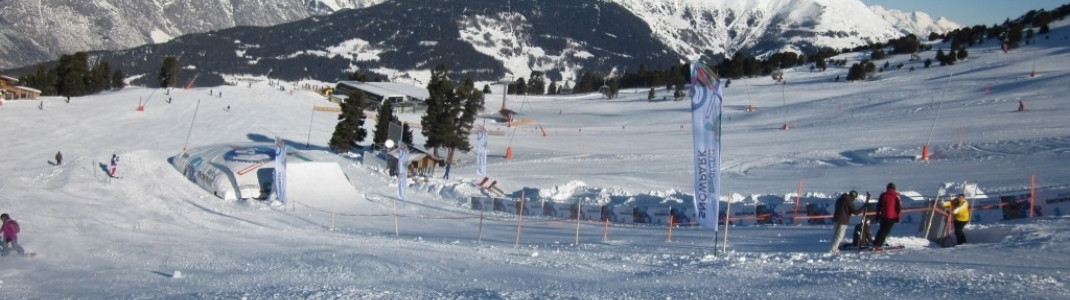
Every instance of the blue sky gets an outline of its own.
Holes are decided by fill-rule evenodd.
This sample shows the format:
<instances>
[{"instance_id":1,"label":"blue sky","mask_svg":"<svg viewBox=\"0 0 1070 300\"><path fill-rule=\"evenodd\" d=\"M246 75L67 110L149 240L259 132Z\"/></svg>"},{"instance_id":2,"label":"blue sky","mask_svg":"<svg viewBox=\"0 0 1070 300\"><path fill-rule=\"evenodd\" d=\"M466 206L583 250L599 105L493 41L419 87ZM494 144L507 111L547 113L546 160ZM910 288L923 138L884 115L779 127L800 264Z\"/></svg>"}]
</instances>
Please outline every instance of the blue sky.
<instances>
[{"instance_id":1,"label":"blue sky","mask_svg":"<svg viewBox=\"0 0 1070 300\"><path fill-rule=\"evenodd\" d=\"M861 0L867 5L879 5L885 8L901 10L906 12L921 11L926 13L935 18L943 16L950 20L965 26L980 25L991 25L997 23L1002 23L1005 19L1017 17L1033 9L1042 9L1051 10L1061 5L1070 3L1068 0L943 0L939 1L921 0Z\"/></svg>"}]
</instances>

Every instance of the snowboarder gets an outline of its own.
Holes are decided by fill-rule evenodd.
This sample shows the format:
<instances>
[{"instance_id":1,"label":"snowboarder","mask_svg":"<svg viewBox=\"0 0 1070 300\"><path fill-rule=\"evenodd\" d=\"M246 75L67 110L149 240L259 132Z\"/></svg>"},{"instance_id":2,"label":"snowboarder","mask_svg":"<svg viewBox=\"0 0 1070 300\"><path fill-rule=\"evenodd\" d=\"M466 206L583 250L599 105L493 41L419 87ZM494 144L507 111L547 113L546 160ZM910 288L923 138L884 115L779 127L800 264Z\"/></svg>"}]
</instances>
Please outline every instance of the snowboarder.
<instances>
[{"instance_id":1,"label":"snowboarder","mask_svg":"<svg viewBox=\"0 0 1070 300\"><path fill-rule=\"evenodd\" d=\"M117 165L119 161L119 159L117 155L113 154L112 159L111 157L109 172L109 176L114 177L116 177L117 167Z\"/></svg>"},{"instance_id":2,"label":"snowboarder","mask_svg":"<svg viewBox=\"0 0 1070 300\"><path fill-rule=\"evenodd\" d=\"M950 212L954 217L954 230L956 238L956 245L966 244L966 237L963 230L965 226L969 223L970 217L969 205L964 194L960 194L949 202L945 202L940 205L950 210Z\"/></svg>"},{"instance_id":3,"label":"snowboarder","mask_svg":"<svg viewBox=\"0 0 1070 300\"><path fill-rule=\"evenodd\" d=\"M834 253L838 252L841 243L844 237L851 215L858 215L861 211L854 206L854 202L857 198L858 194L853 190L843 194L837 199L835 206L834 215L835 229L831 247L830 253Z\"/></svg>"},{"instance_id":4,"label":"snowboarder","mask_svg":"<svg viewBox=\"0 0 1070 300\"><path fill-rule=\"evenodd\" d=\"M894 224L899 222L901 207L900 199L894 183L888 183L886 187L886 191L880 195L877 204L877 219L879 220L880 226L873 244L875 250L883 250L884 243Z\"/></svg>"},{"instance_id":5,"label":"snowboarder","mask_svg":"<svg viewBox=\"0 0 1070 300\"><path fill-rule=\"evenodd\" d=\"M2 221L2 225L0 225L0 234L2 234L2 249L0 255L7 256L13 248L20 255L25 255L25 250L17 243L17 235L19 232L19 224L14 220L10 218L8 214L0 214L0 221Z\"/></svg>"},{"instance_id":6,"label":"snowboarder","mask_svg":"<svg viewBox=\"0 0 1070 300\"><path fill-rule=\"evenodd\" d=\"M55 155L56 164L57 166L62 164L62 161L63 157L60 151L58 151Z\"/></svg>"}]
</instances>

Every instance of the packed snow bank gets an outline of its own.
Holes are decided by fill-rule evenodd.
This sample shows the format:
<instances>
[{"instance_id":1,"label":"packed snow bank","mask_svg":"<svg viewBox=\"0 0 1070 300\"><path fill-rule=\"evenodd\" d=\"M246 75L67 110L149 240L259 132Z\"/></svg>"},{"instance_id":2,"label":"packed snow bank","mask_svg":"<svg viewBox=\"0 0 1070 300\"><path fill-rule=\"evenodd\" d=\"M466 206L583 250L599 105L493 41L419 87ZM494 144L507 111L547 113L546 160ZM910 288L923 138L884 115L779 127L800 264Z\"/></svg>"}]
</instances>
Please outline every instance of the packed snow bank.
<instances>
[{"instance_id":1,"label":"packed snow bank","mask_svg":"<svg viewBox=\"0 0 1070 300\"><path fill-rule=\"evenodd\" d=\"M371 202L364 201L360 194L356 191L338 164L333 162L304 162L302 163L288 164L286 173L287 201L292 201L302 206L325 211L359 212L363 206Z\"/></svg>"}]
</instances>

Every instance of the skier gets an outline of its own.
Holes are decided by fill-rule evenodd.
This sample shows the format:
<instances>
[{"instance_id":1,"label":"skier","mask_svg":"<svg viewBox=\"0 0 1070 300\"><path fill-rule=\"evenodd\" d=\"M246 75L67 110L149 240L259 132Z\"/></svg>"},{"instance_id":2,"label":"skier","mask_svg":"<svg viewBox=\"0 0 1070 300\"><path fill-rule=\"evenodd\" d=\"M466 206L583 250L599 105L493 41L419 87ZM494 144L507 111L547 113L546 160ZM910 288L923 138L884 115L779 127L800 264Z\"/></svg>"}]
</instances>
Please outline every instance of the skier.
<instances>
[{"instance_id":1,"label":"skier","mask_svg":"<svg viewBox=\"0 0 1070 300\"><path fill-rule=\"evenodd\" d=\"M877 204L877 219L879 220L880 226L875 239L873 249L878 251L883 250L884 243L894 224L899 222L901 207L900 199L894 183L888 183L886 187L886 191L880 195Z\"/></svg>"},{"instance_id":2,"label":"skier","mask_svg":"<svg viewBox=\"0 0 1070 300\"><path fill-rule=\"evenodd\" d=\"M114 177L116 176L117 169L117 165L119 161L119 159L117 155L113 154L113 155L110 162L109 176Z\"/></svg>"},{"instance_id":3,"label":"skier","mask_svg":"<svg viewBox=\"0 0 1070 300\"><path fill-rule=\"evenodd\" d=\"M62 164L62 161L63 157L60 151L58 151L55 155L56 164L57 166Z\"/></svg>"},{"instance_id":4,"label":"skier","mask_svg":"<svg viewBox=\"0 0 1070 300\"><path fill-rule=\"evenodd\" d=\"M1024 111L1026 109L1026 105L1025 105L1024 101L1020 100L1019 102L1018 111Z\"/></svg>"},{"instance_id":5,"label":"skier","mask_svg":"<svg viewBox=\"0 0 1070 300\"><path fill-rule=\"evenodd\" d=\"M954 217L954 228L956 239L956 245L966 244L966 237L963 230L965 226L969 223L970 217L969 205L964 194L959 194L957 197L948 202L940 204L951 211L950 212Z\"/></svg>"},{"instance_id":6,"label":"skier","mask_svg":"<svg viewBox=\"0 0 1070 300\"><path fill-rule=\"evenodd\" d=\"M10 218L8 214L0 214L0 221L2 221L2 225L0 225L0 234L2 234L2 249L0 255L7 256L13 248L21 255L25 255L25 250L17 243L17 235L19 232L19 226L17 222Z\"/></svg>"},{"instance_id":7,"label":"skier","mask_svg":"<svg viewBox=\"0 0 1070 300\"><path fill-rule=\"evenodd\" d=\"M853 190L843 194L837 199L835 206L834 215L835 229L831 247L829 253L834 253L838 252L841 243L844 237L851 215L858 215L861 211L854 206L854 202L858 195L856 191Z\"/></svg>"},{"instance_id":8,"label":"skier","mask_svg":"<svg viewBox=\"0 0 1070 300\"><path fill-rule=\"evenodd\" d=\"M449 175L451 168L451 163L446 163L445 165L445 169L443 179L449 179Z\"/></svg>"}]
</instances>

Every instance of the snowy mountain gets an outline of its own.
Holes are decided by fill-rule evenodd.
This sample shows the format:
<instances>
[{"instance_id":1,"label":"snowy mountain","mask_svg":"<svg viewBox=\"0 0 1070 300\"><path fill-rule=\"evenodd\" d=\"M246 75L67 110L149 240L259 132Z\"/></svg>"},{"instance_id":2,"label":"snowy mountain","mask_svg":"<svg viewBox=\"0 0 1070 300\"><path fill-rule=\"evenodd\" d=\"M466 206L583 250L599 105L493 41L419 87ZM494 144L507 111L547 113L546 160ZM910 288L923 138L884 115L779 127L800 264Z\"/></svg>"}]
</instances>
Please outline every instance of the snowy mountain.
<instances>
[{"instance_id":1,"label":"snowy mountain","mask_svg":"<svg viewBox=\"0 0 1070 300\"><path fill-rule=\"evenodd\" d=\"M397 0L357 10L343 10L336 13L268 27L240 27L179 37L167 42L118 51L90 53L92 62L101 59L124 70L125 74L147 80L154 77L164 56L176 56L185 69L181 83L197 77L197 85L223 85L222 76L229 74L267 75L284 80L316 79L329 82L343 79L355 71L379 73L397 81L425 84L431 68L444 63L460 81L469 76L478 81L492 81L529 76L532 70L544 71L550 81L575 80L581 70L605 74L618 68L643 64L661 69L681 63L682 57L658 41L644 22L618 4L595 1L551 0L504 3L496 0L468 0L463 5L453 2L428 2L421 0ZM14 74L24 74L36 69L32 66ZM155 86L153 82L141 81L134 83Z\"/></svg>"},{"instance_id":2,"label":"snowy mountain","mask_svg":"<svg viewBox=\"0 0 1070 300\"><path fill-rule=\"evenodd\" d=\"M859 0L770 0L754 1L744 0L712 1L616 0L646 21L657 35L675 50L693 59L710 50L712 54L733 53L740 50L746 50L753 54L786 51L804 52L823 47L838 49L851 48L898 37L903 34L886 22L872 22L880 19Z\"/></svg>"},{"instance_id":3,"label":"snowy mountain","mask_svg":"<svg viewBox=\"0 0 1070 300\"><path fill-rule=\"evenodd\" d=\"M940 34L954 30L963 26L942 17L934 20L930 15L919 11L910 13L892 9L886 9L879 5L875 5L870 7L873 12L896 28L905 34L914 34L924 40L929 34L934 32Z\"/></svg>"},{"instance_id":4,"label":"snowy mountain","mask_svg":"<svg viewBox=\"0 0 1070 300\"><path fill-rule=\"evenodd\" d=\"M358 8L368 6L383 0L263 0L241 1L219 0L194 1L148 0L131 1L125 0L61 0L53 1L28 0L24 1L0 1L0 37L0 67L5 68L24 66L55 59L60 55L80 51L103 50L120 50L147 44L165 42L182 35L242 26L269 26L302 19L318 13L332 12L342 8Z\"/></svg>"},{"instance_id":5,"label":"snowy mountain","mask_svg":"<svg viewBox=\"0 0 1070 300\"><path fill-rule=\"evenodd\" d=\"M264 0L235 2L222 0L193 2L161 0L141 1L98 0L90 1L0 1L0 22L11 25L0 28L0 69L31 65L78 51L125 49L153 43L163 43L186 34L201 33L241 26L270 26L350 9L367 8L386 0ZM859 0L772 0L750 1L612 0L626 7L652 28L655 36L674 50L692 60L707 50L717 54L745 49L758 52L790 50L799 51L820 47L845 48L896 37L905 32L923 34L946 27L933 27L922 12L911 18L870 12ZM509 12L521 15L564 9L551 1L515 0L500 4L516 6ZM479 1L462 1L449 4L479 7ZM580 20L558 19L563 24L581 24ZM463 13L448 22L465 22ZM895 22L871 22L882 17ZM429 20L414 20L427 27Z\"/></svg>"}]
</instances>

